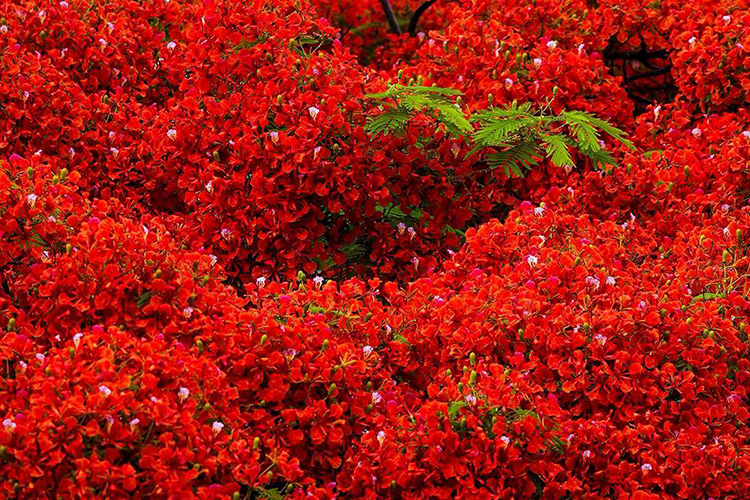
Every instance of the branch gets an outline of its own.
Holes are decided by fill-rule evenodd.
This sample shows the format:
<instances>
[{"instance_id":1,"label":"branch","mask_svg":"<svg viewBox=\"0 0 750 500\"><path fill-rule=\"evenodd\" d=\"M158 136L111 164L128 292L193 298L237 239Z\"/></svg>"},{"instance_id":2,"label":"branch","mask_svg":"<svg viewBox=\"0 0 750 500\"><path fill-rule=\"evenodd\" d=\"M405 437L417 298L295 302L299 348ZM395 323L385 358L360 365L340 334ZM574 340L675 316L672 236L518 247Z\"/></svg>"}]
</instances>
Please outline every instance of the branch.
<instances>
[{"instance_id":1,"label":"branch","mask_svg":"<svg viewBox=\"0 0 750 500\"><path fill-rule=\"evenodd\" d=\"M639 79L652 77L662 75L669 73L671 69L671 65L668 66L655 69L656 70L640 73L630 77L625 78L626 83Z\"/></svg>"},{"instance_id":2,"label":"branch","mask_svg":"<svg viewBox=\"0 0 750 500\"><path fill-rule=\"evenodd\" d=\"M387 20L390 28L392 32L398 35L402 35L402 32L389 1L390 0L379 0Z\"/></svg>"},{"instance_id":3,"label":"branch","mask_svg":"<svg viewBox=\"0 0 750 500\"><path fill-rule=\"evenodd\" d=\"M412 16L409 23L408 28L408 32L412 37L416 35L417 26L420 18L424 12L436 2L436 0L427 0L421 3Z\"/></svg>"}]
</instances>

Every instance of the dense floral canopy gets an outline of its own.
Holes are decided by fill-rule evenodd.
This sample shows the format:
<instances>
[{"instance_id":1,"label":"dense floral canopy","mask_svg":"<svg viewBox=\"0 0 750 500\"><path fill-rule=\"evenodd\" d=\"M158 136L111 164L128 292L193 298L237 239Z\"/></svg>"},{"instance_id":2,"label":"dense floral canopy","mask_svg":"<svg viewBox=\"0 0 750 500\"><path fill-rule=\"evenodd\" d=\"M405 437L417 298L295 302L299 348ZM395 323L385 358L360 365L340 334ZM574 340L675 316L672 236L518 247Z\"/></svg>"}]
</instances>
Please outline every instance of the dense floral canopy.
<instances>
[{"instance_id":1,"label":"dense floral canopy","mask_svg":"<svg viewBox=\"0 0 750 500\"><path fill-rule=\"evenodd\" d=\"M469 0L465 2L396 0L0 0L0 498L322 499L347 498L742 499L750 489L750 296L750 5L744 0ZM417 112L401 133L371 134L367 127L387 106L370 96L396 84L455 89L465 115L522 102L552 113L583 111L627 132L633 148L604 134L596 137L617 162L602 169L577 150L564 168L544 156L521 176L499 169L433 117Z\"/></svg>"}]
</instances>

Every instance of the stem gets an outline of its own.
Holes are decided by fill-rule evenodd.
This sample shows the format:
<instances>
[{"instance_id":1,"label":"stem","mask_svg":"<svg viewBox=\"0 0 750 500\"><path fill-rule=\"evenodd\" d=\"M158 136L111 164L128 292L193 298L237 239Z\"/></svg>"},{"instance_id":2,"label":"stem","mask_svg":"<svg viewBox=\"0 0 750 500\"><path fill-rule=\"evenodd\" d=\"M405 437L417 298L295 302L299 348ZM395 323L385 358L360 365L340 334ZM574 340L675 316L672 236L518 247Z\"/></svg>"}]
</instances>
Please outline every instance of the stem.
<instances>
[{"instance_id":1,"label":"stem","mask_svg":"<svg viewBox=\"0 0 750 500\"><path fill-rule=\"evenodd\" d=\"M427 0L420 4L414 13L411 18L408 27L408 32L412 37L416 35L417 26L420 18L424 12L436 2L436 0Z\"/></svg>"},{"instance_id":2,"label":"stem","mask_svg":"<svg viewBox=\"0 0 750 500\"><path fill-rule=\"evenodd\" d=\"M402 35L402 32L389 1L390 0L379 0L389 25L391 31L398 35Z\"/></svg>"}]
</instances>

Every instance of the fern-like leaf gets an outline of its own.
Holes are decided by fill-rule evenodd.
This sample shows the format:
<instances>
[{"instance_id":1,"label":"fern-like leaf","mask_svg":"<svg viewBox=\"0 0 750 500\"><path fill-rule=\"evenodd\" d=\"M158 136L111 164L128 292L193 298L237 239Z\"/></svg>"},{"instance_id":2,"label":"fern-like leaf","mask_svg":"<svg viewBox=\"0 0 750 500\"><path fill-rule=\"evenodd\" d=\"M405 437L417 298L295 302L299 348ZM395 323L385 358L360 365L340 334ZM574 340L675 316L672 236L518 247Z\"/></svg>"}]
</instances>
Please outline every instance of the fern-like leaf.
<instances>
[{"instance_id":1,"label":"fern-like leaf","mask_svg":"<svg viewBox=\"0 0 750 500\"><path fill-rule=\"evenodd\" d=\"M551 160L553 164L559 167L569 165L573 165L573 161L569 151L566 137L559 134L542 134L540 137L544 143L547 155Z\"/></svg>"},{"instance_id":2,"label":"fern-like leaf","mask_svg":"<svg viewBox=\"0 0 750 500\"><path fill-rule=\"evenodd\" d=\"M396 108L394 108L370 119L364 128L365 132L372 135L382 133L386 135L393 132L399 132L403 130L411 117L411 114L406 111Z\"/></svg>"}]
</instances>

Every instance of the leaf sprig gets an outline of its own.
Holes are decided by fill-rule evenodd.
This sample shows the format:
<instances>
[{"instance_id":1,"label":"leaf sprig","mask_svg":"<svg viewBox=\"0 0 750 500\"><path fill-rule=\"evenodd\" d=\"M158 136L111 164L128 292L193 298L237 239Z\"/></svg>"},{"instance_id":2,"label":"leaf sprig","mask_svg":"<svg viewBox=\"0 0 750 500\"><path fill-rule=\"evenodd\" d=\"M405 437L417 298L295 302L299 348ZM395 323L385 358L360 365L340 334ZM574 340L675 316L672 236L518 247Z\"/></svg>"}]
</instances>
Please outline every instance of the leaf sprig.
<instances>
[{"instance_id":1,"label":"leaf sprig","mask_svg":"<svg viewBox=\"0 0 750 500\"><path fill-rule=\"evenodd\" d=\"M491 107L466 117L460 106L461 92L449 88L397 85L390 85L386 92L366 95L371 99L380 100L390 106L382 113L370 119L364 129L371 135L402 134L411 119L421 113L432 117L454 137L463 139L473 145L466 157L479 153L483 155L490 168L503 168L506 174L520 176L546 158L559 167L575 166L571 150L575 150L579 155L589 159L595 168L603 168L607 165L617 165L611 153L605 149L601 136L605 134L629 148L634 148L623 131L603 120L583 111L564 111L558 114L549 114L549 103L541 109L535 110L530 103L519 104L515 101L506 107Z\"/></svg>"}]
</instances>

